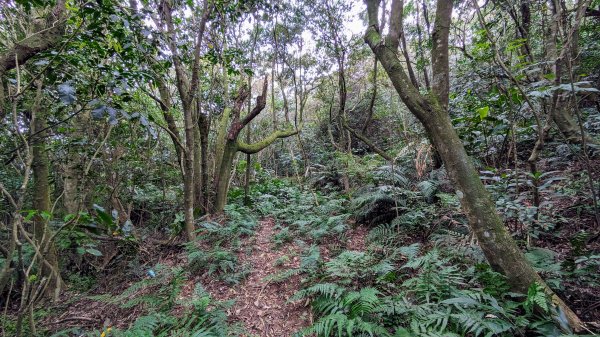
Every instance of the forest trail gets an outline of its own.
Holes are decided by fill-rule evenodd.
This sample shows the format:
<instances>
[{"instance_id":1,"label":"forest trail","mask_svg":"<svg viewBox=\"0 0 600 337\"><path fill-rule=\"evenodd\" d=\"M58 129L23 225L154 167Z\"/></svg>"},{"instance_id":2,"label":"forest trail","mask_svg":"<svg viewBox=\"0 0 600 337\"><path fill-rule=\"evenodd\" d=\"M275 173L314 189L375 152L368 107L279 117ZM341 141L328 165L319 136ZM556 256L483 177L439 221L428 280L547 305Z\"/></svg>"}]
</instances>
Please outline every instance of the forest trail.
<instances>
[{"instance_id":1,"label":"forest trail","mask_svg":"<svg viewBox=\"0 0 600 337\"><path fill-rule=\"evenodd\" d=\"M276 232L274 219L268 218L260 221L254 236L246 238L238 255L239 265L248 265L251 269L246 279L238 285L230 286L220 281L206 279L203 283L206 289L214 299L223 301L235 299L235 305L227 312L230 323L241 323L248 334L243 337L288 337L310 324L312 319L309 306L302 302L291 303L287 301L300 287L300 276L296 275L280 283L272 282L269 278L281 272L291 268L298 268L300 263L300 248L293 243L289 243L275 249L271 239Z\"/></svg>"}]
</instances>

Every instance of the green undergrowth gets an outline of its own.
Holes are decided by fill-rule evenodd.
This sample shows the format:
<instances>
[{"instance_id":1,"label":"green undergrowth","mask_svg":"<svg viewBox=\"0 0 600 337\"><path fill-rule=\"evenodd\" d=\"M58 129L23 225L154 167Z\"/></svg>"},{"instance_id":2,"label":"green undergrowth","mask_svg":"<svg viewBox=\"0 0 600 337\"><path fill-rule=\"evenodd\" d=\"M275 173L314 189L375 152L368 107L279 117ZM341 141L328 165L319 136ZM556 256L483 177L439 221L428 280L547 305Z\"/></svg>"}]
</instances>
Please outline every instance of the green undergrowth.
<instances>
[{"instance_id":1,"label":"green undergrowth","mask_svg":"<svg viewBox=\"0 0 600 337\"><path fill-rule=\"evenodd\" d=\"M513 293L502 275L492 271L460 211L457 197L444 190L442 174L434 172L417 183L409 184L402 171L395 169L389 180L376 179L349 195L329 190L325 192L298 185L293 181L268 177L252 185L247 201L240 189L233 189L223 218L197 221L197 240L184 246L187 265L174 267L155 266L120 294L106 294L94 298L126 309L136 306L143 314L123 329L113 328L107 336L240 336L243 330L226 322L225 310L234 303L215 302L197 283L191 296L182 297L182 286L194 275L208 275L233 285L243 281L251 269L238 260L239 251L252 254L251 247L243 243L251 240L260 218L273 218L275 222L272 249L279 250L292 243L298 249L299 267L284 269L268 278L268 282L284 282L292 277L299 277L301 287L289 301L309 302L315 318L312 325L298 332L296 336L337 337L388 336L440 336L449 337L534 336L555 337L567 332L555 323L562 316L553 307L539 285L533 284L526 295ZM571 252L565 257L548 248L523 245L527 257L550 286L558 292L564 291L566 283L575 281L586 286L598 285L597 272L600 258L588 249L589 234L582 232L571 237ZM489 189L505 207L503 214L507 222L517 219L528 225L527 232L512 231L517 240L549 236L554 226L543 226L542 222L559 223L562 219L543 208L536 219L530 219L531 210L522 205L525 201L504 192L512 187L508 180L490 179ZM348 237L357 223L368 227L364 250L356 251L347 246ZM77 329L60 332L56 336L99 336L106 328L92 331ZM275 262L283 267L291 258L286 254Z\"/></svg>"},{"instance_id":2,"label":"green undergrowth","mask_svg":"<svg viewBox=\"0 0 600 337\"><path fill-rule=\"evenodd\" d=\"M310 189L303 189L281 180L252 195L253 203L262 216L273 216L277 221L276 232L272 240L275 248L291 241L301 248L299 268L287 269L268 278L273 282L283 282L293 276L300 275L302 287L289 301L309 301L315 318L314 324L298 332L295 336L358 336L563 336L566 331L556 324L562 314L554 309L540 285L533 284L526 295L513 293L502 275L492 271L460 212L456 197L441 190L434 176L410 187L397 176L398 183L390 185L371 185L356 191L352 197L337 193L324 195ZM577 276L568 271L554 252L548 249L529 247L526 255L553 288L560 291L563 281ZM384 223L370 226L364 251L347 250L345 241L353 221L389 211L380 205L392 205L393 216ZM598 267L593 257L577 260L588 272ZM321 256L321 246L328 247L328 257Z\"/></svg>"},{"instance_id":3,"label":"green undergrowth","mask_svg":"<svg viewBox=\"0 0 600 337\"><path fill-rule=\"evenodd\" d=\"M552 322L552 315L556 315L542 290L534 285L528 295L511 293L503 277L492 271L486 263L474 264L459 260L452 251L439 248L426 248L417 243L409 246L399 247L393 254L385 254L369 248L366 252L344 251L327 262L319 261L304 289L298 291L291 300L303 300L310 299L312 310L318 318L313 325L299 332L298 336L501 336L526 335L558 336L562 333ZM533 311L534 304L545 309L542 313Z\"/></svg>"},{"instance_id":4,"label":"green undergrowth","mask_svg":"<svg viewBox=\"0 0 600 337\"><path fill-rule=\"evenodd\" d=\"M152 269L148 276L134 283L119 295L108 294L93 296L92 299L117 306L122 309L134 308L144 313L125 329L115 328L108 326L90 331L86 331L80 328L74 328L55 333L52 337L67 336L98 336L131 337L185 336L206 337L220 337L229 335L235 330L227 324L225 310L229 304L214 301L200 284L196 284L190 296L181 296L184 288L188 281L189 274L181 267L171 267L163 265L157 265ZM123 322L113 322L119 325Z\"/></svg>"},{"instance_id":5,"label":"green undergrowth","mask_svg":"<svg viewBox=\"0 0 600 337\"><path fill-rule=\"evenodd\" d=\"M146 268L128 288L119 294L108 293L89 297L93 300L113 305L125 311L134 309L142 314L132 322L112 322L117 326L128 326L124 328L106 326L101 329L89 330L81 328L74 328L57 332L52 336L98 336L131 337L161 336L168 337L184 336L203 337L239 336L244 332L241 328L227 322L226 311L234 302L219 302L212 299L199 282L193 285L193 290L184 294L184 285L189 287L192 277L198 275L207 275L212 278L218 278L230 284L240 283L250 271L250 267L239 263L237 256L238 251L243 248L242 243L244 239L253 235L257 222L257 216L250 209L239 204L234 203L226 207L224 216L218 219L197 222L197 240L185 244L183 252L188 259L185 265L172 266L159 264L152 268Z\"/></svg>"},{"instance_id":6,"label":"green undergrowth","mask_svg":"<svg viewBox=\"0 0 600 337\"><path fill-rule=\"evenodd\" d=\"M225 218L218 221L203 221L198 224L197 236L196 241L187 243L186 248L188 263L188 271L193 274L201 274L206 273L210 276L219 278L231 284L239 283L250 271L250 267L246 265L240 265L237 256L237 252L241 247L243 238L253 235L257 222L257 216L246 207L236 203L226 206Z\"/></svg>"}]
</instances>

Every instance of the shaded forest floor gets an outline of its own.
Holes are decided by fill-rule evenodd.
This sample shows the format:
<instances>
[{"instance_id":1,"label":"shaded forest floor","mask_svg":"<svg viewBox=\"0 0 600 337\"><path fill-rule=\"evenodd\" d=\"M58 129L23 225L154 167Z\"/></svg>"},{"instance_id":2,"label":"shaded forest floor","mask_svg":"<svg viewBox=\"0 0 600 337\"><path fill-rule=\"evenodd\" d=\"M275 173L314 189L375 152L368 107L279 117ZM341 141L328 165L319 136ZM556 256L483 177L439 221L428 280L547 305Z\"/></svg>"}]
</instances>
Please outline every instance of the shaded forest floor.
<instances>
[{"instance_id":1,"label":"shaded forest floor","mask_svg":"<svg viewBox=\"0 0 600 337\"><path fill-rule=\"evenodd\" d=\"M39 321L40 331L71 331L57 336L92 336L110 327L124 331L136 326L142 318L157 310L183 320L201 298L202 315L214 333L206 336L287 337L304 330L308 336L328 316L316 306L320 291L333 291L342 302L326 304L351 312L351 307L344 308L345 295L353 301L370 288L377 297L368 305L379 306L379 314L359 318L380 317L387 311L404 310L404 316L389 316L419 323L427 319L418 315L421 310L428 315L441 315L422 303L437 299L436 307L445 312L453 312L443 302L483 294L496 296L501 306L515 306L513 320L527 314L522 300L506 299L507 293L490 291L503 289L502 280L486 270L480 249L469 233L466 222L446 177L441 176L429 181L436 189L432 192L419 186L375 185L361 190L350 197L336 193L317 193L282 180L270 179L256 186L251 210L235 199L225 212L226 216L199 221L198 241L191 243L166 240L163 232L155 231L136 243L114 240L103 241L99 248L104 255L76 260L79 271L59 304L53 304ZM532 200L527 188L514 194L507 177L511 171L497 171L487 182L509 229L539 272L588 324L592 331L600 329L600 239L594 224L590 196L583 192L587 178L581 163L568 166L560 162L544 162L546 175L538 180L543 203L538 221L531 221ZM547 331L542 333L525 325L513 328L524 335L559 336L540 317L526 316ZM384 305L398 297L404 298L409 307L389 309ZM600 160L592 164L593 179L600 179ZM486 306L473 311L473 315L490 311L492 307ZM161 322L170 329L178 324ZM428 201L429 193L436 197Z\"/></svg>"},{"instance_id":2,"label":"shaded forest floor","mask_svg":"<svg viewBox=\"0 0 600 337\"><path fill-rule=\"evenodd\" d=\"M238 254L238 261L243 265L248 265L250 270L245 279L240 283L233 286L207 275L203 275L189 281L189 287L192 288L196 282L201 282L214 299L221 301L234 300L236 304L226 312L231 323L241 323L249 336L273 337L282 336L290 336L295 332L309 325L312 320L311 313L306 303L296 302L288 302L289 298L300 289L300 275L295 275L282 283L274 282L270 279L278 273L290 268L298 268L300 264L300 248L292 243L286 244L274 250L272 239L275 232L275 219L269 218L259 222L255 235L245 239Z\"/></svg>"},{"instance_id":3,"label":"shaded forest floor","mask_svg":"<svg viewBox=\"0 0 600 337\"><path fill-rule=\"evenodd\" d=\"M278 276L292 270L299 268L302 248L291 241L275 248L273 241L274 236L282 230L275 229L275 219L269 217L259 221L258 227L253 235L244 238L236 252L239 264L246 268L243 281L234 285L207 273L194 274L187 280L181 291L180 299L192 297L196 285L201 284L214 300L225 303L233 303L225 311L228 323L236 327L240 337L290 337L315 322L308 301L290 301L291 297L302 288L301 275L284 276L284 280L278 280ZM74 292L67 292L63 297L63 303L53 309L63 312L57 317L48 317L43 323L44 327L53 330L58 327L72 326L94 328L100 325L127 328L141 315L141 311L135 308L125 309L113 304L103 303ZM189 263L184 250L171 247L163 250L154 263L163 264L172 268ZM368 230L365 226L357 226L346 233L343 244L348 250L363 251ZM340 244L337 239L318 246L325 262L331 259L329 247ZM125 292L125 285L131 286L132 282L121 283L115 280L106 280L104 286L119 288ZM147 251L149 259L153 252ZM113 288L113 292L119 291Z\"/></svg>"}]
</instances>

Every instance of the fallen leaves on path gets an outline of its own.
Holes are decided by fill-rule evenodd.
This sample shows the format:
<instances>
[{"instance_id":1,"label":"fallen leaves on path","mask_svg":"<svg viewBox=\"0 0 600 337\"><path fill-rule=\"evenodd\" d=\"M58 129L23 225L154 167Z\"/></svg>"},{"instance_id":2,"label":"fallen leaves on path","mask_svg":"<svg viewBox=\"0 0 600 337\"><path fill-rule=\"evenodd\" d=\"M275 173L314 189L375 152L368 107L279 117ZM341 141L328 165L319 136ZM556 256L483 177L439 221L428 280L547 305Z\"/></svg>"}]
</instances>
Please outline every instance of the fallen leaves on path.
<instances>
[{"instance_id":1,"label":"fallen leaves on path","mask_svg":"<svg viewBox=\"0 0 600 337\"><path fill-rule=\"evenodd\" d=\"M270 239L275 233L275 221L271 218L261 221L254 236L247 239L238 255L239 265L250 264L252 269L247 278L238 285L230 286L216 279L204 280L203 285L213 298L221 301L234 299L235 303L228 313L229 319L232 323L241 322L248 333L247 337L253 336L268 337L288 337L310 324L310 308L302 303L291 303L287 301L300 287L300 276L293 276L280 283L270 282L269 277L288 269L299 267L299 256L300 248L291 243L275 249Z\"/></svg>"}]
</instances>

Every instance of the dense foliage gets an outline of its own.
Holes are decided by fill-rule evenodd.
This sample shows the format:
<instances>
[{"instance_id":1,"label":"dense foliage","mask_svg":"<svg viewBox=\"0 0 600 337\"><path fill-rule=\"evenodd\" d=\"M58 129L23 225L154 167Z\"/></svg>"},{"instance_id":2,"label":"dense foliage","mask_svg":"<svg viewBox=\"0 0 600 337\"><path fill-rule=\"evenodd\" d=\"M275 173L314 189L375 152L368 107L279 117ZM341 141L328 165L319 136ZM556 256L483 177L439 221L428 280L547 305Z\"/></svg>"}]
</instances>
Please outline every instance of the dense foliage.
<instances>
[{"instance_id":1,"label":"dense foliage","mask_svg":"<svg viewBox=\"0 0 600 337\"><path fill-rule=\"evenodd\" d=\"M0 333L4 336L450 336L559 336L600 332L600 137L600 0L384 1L366 0L364 4L343 0L311 1L161 0L0 0Z\"/></svg>"}]
</instances>

